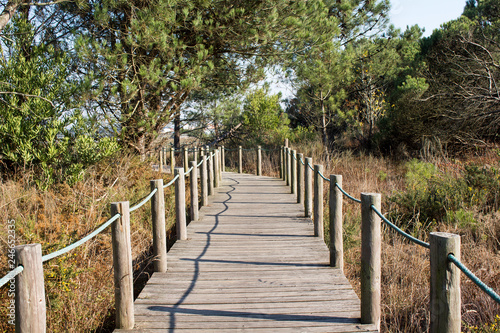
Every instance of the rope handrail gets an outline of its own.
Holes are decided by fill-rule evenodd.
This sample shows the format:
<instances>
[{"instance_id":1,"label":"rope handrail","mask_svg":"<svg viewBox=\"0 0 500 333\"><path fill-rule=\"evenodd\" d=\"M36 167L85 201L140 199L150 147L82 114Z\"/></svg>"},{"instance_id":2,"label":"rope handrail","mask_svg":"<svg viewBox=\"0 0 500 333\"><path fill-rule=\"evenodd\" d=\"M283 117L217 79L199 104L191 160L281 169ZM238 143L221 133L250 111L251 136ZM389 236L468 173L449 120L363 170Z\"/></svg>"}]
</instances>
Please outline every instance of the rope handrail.
<instances>
[{"instance_id":1,"label":"rope handrail","mask_svg":"<svg viewBox=\"0 0 500 333\"><path fill-rule=\"evenodd\" d=\"M132 212L139 208L143 205L148 201L150 200L153 195L157 192L157 188L156 188L152 190L151 193L140 202L134 206L130 207L129 211Z\"/></svg>"},{"instance_id":2,"label":"rope handrail","mask_svg":"<svg viewBox=\"0 0 500 333\"><path fill-rule=\"evenodd\" d=\"M371 209L387 224L397 232L404 237L417 244L428 249L430 248L430 244L416 238L410 235L399 228L394 224L387 219L382 213L378 211L374 205L370 205Z\"/></svg>"},{"instance_id":3,"label":"rope handrail","mask_svg":"<svg viewBox=\"0 0 500 333\"><path fill-rule=\"evenodd\" d=\"M489 287L475 275L452 254L448 254L448 259L458 267L466 276L497 303L500 304L500 297L493 289Z\"/></svg>"},{"instance_id":4,"label":"rope handrail","mask_svg":"<svg viewBox=\"0 0 500 333\"><path fill-rule=\"evenodd\" d=\"M320 172L317 173L325 180L329 182L330 182L330 179L327 178Z\"/></svg>"},{"instance_id":5,"label":"rope handrail","mask_svg":"<svg viewBox=\"0 0 500 333\"><path fill-rule=\"evenodd\" d=\"M166 188L173 184L179 177L179 174L177 174L170 182L163 186L163 188Z\"/></svg>"},{"instance_id":6,"label":"rope handrail","mask_svg":"<svg viewBox=\"0 0 500 333\"><path fill-rule=\"evenodd\" d=\"M5 276L0 279L0 288L13 278L23 271L24 267L23 266L19 266L14 269L8 272Z\"/></svg>"},{"instance_id":7,"label":"rope handrail","mask_svg":"<svg viewBox=\"0 0 500 333\"><path fill-rule=\"evenodd\" d=\"M184 176L188 175L193 169L193 167L191 167L191 168L187 170L184 174Z\"/></svg>"},{"instance_id":8,"label":"rope handrail","mask_svg":"<svg viewBox=\"0 0 500 333\"><path fill-rule=\"evenodd\" d=\"M335 186L347 197L353 201L358 202L356 203L361 203L361 200L356 198L355 198L347 193L347 192L342 189L338 183L335 183Z\"/></svg>"},{"instance_id":9,"label":"rope handrail","mask_svg":"<svg viewBox=\"0 0 500 333\"><path fill-rule=\"evenodd\" d=\"M197 167L200 167L204 161L204 157L197 165Z\"/></svg>"},{"instance_id":10,"label":"rope handrail","mask_svg":"<svg viewBox=\"0 0 500 333\"><path fill-rule=\"evenodd\" d=\"M303 166L304 164L305 166L305 162L301 159L303 158L299 158L299 159Z\"/></svg>"},{"instance_id":11,"label":"rope handrail","mask_svg":"<svg viewBox=\"0 0 500 333\"><path fill-rule=\"evenodd\" d=\"M72 244L64 248L49 254L42 256L42 262L45 262L66 253L75 248L86 242L97 235L105 229L121 216L121 214L117 213L107 221L88 235L79 240Z\"/></svg>"},{"instance_id":12,"label":"rope handrail","mask_svg":"<svg viewBox=\"0 0 500 333\"><path fill-rule=\"evenodd\" d=\"M307 161L307 165L313 172L314 170L314 169Z\"/></svg>"}]
</instances>

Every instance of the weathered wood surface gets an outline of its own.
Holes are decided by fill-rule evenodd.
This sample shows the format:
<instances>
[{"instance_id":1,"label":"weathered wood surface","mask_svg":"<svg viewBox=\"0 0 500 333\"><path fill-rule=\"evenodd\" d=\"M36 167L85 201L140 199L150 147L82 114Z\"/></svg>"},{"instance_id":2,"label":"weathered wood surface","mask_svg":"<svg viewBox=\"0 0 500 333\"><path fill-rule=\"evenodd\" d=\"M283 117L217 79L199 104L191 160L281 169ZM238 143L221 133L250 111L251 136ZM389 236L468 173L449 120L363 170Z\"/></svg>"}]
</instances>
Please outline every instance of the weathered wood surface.
<instances>
[{"instance_id":1,"label":"weathered wood surface","mask_svg":"<svg viewBox=\"0 0 500 333\"><path fill-rule=\"evenodd\" d=\"M135 303L135 332L235 332L239 331L260 332L377 332L375 325L360 325L360 302L350 285L339 269L329 268L329 252L322 240L313 236L313 226L311 220L304 217L303 209L282 180L245 174L224 173L222 185L206 207L200 209L200 220L188 225L188 240L177 241L168 253L168 269L166 273L154 273ZM125 329L114 332L131 332Z\"/></svg>"}]
</instances>

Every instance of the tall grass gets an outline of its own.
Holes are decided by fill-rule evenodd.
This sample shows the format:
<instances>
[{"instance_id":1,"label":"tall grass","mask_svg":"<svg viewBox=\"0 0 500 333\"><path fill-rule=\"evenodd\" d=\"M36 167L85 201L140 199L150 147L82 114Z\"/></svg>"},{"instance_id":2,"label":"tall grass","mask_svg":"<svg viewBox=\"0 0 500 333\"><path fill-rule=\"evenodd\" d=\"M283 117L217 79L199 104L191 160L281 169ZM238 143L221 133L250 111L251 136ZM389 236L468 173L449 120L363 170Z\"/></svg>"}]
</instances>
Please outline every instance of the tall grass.
<instances>
[{"instance_id":1,"label":"tall grass","mask_svg":"<svg viewBox=\"0 0 500 333\"><path fill-rule=\"evenodd\" d=\"M109 202L128 200L134 204L149 193L149 180L161 177L168 182L173 176L154 172L148 163L141 162L131 155L100 163L88 171L83 180L71 187L63 183L43 192L30 185L33 177L28 173L0 184L0 217L4 223L4 228L0 229L0 252L7 254L7 221L16 220L17 244L42 243L43 254L55 251L81 238L109 218ZM467 266L489 285L498 291L500 287L500 213L497 208L486 210L474 206L460 207L454 215L445 214L443 219L430 223L420 220L417 206L411 218L405 215L397 198L412 189L408 185L408 163L351 152L334 153L327 159L323 157L321 144L313 142L297 147L297 151L325 166L325 175L340 173L343 177L343 188L358 199L361 192L377 192L382 194L382 211L390 215L395 223L417 236L425 239L431 230L454 232L462 235L462 259ZM88 243L62 257L54 259L44 264L49 332L107 332L113 330L113 280L110 230L106 230ZM429 327L429 256L427 250L407 242L384 227L382 253L382 332L426 332ZM464 332L493 332L494 324L500 321L496 316L500 314L500 308L466 278L462 275L462 308ZM135 285L138 286L151 275L151 253L150 204L132 213L131 220ZM360 290L360 205L345 198L344 214L345 273L359 296ZM454 174L458 180L463 174L465 161L444 161L436 160L432 162L439 174ZM269 176L278 176L279 152L263 152L263 173ZM13 327L8 325L7 314L8 297L6 287L0 290L0 332L14 332ZM174 222L173 188L166 189L166 206L167 222L170 227ZM244 156L244 172L255 173L256 154L252 151L245 151ZM237 152L226 152L227 170L237 171ZM498 193L483 193L482 201L498 205ZM486 165L498 165L498 155L479 161ZM8 272L5 258L0 263L0 275ZM325 207L328 208L328 185L325 181ZM449 216L462 223L450 223ZM174 237L174 230L168 228L170 237ZM329 233L327 229L325 235L328 244Z\"/></svg>"},{"instance_id":2,"label":"tall grass","mask_svg":"<svg viewBox=\"0 0 500 333\"><path fill-rule=\"evenodd\" d=\"M486 283L496 290L500 290L500 213L498 209L498 192L499 180L495 183L496 174L491 166L500 166L499 158L494 154L486 161L480 159L481 163L488 165L487 172L478 172L477 168L469 165L478 165L478 159L451 162L447 160L434 160L432 166L442 179L447 179L440 191L446 187L449 200L465 200L471 197L474 191L482 196L476 201L490 204L489 209L484 209L476 205L459 205L454 213L442 214L440 219L430 222L423 219L416 205L412 211L416 214L407 215L407 211L402 211L398 198L411 191L407 180L409 169L408 163L361 153L357 154L347 151L340 153L333 153L327 161L324 156L320 145L315 142L296 149L312 159L316 163L325 165L325 176L332 174L339 174L343 176L343 189L359 199L361 192L376 192L382 194L382 211L391 217L396 224L416 236L427 240L430 231L444 231L460 234L462 238L462 261ZM428 250L407 242L384 226L383 231L382 260L382 332L420 333L428 331L430 322L429 305L429 282L430 278ZM461 275L463 332L495 332L490 327L499 320L496 316L500 314L500 307L463 275ZM359 204L344 198L344 237L345 273L355 290L360 296L360 228L361 214ZM459 191L457 183L449 183L450 176L458 182L467 177L464 165L468 165L480 185L494 190L482 191L478 189L468 190L467 195L461 197L452 191ZM325 215L328 215L328 191L329 183L325 181ZM327 244L330 235L326 226L325 236ZM491 176L485 184L483 176L487 174ZM437 205L440 210L447 203L443 202ZM430 185L426 184L421 188L429 190Z\"/></svg>"},{"instance_id":3,"label":"tall grass","mask_svg":"<svg viewBox=\"0 0 500 333\"><path fill-rule=\"evenodd\" d=\"M66 246L83 237L109 218L109 202L128 201L133 205L150 192L149 180L164 176L152 171L149 163L140 162L138 158L133 156L125 156L103 162L91 168L80 182L71 187L66 184L56 185L43 192L30 185L31 174L18 175L18 179L0 183L0 217L3 222L4 227L0 229L0 252L7 255L7 221L15 219L16 231L16 245L32 243L41 243L44 255ZM113 319L114 294L112 260L111 237L109 228L85 244L67 254L44 263L44 274L47 308L47 332L86 332L90 331L103 332L110 331L114 326ZM132 253L134 260L134 277L137 282L149 274L148 265L151 261L151 238L150 205L146 205L131 214ZM6 288L1 288L0 293L0 332L14 332L14 327L8 324L7 313L8 297ZM172 224L174 211L172 207L170 194L173 190L167 189L167 221ZM2 277L8 270L6 257L0 261L0 273Z\"/></svg>"}]
</instances>

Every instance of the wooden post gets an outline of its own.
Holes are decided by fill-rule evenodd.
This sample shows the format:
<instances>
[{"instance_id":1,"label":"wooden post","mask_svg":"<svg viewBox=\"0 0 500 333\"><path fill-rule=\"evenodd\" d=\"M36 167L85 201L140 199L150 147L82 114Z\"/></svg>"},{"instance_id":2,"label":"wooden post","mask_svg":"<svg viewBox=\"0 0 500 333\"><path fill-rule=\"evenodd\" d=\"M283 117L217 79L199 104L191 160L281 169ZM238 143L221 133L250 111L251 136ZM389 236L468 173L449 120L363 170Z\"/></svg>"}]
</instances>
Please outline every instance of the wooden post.
<instances>
[{"instance_id":1,"label":"wooden post","mask_svg":"<svg viewBox=\"0 0 500 333\"><path fill-rule=\"evenodd\" d=\"M159 157L159 168L158 170L161 174L163 171L163 148L160 148Z\"/></svg>"},{"instance_id":2,"label":"wooden post","mask_svg":"<svg viewBox=\"0 0 500 333\"><path fill-rule=\"evenodd\" d=\"M214 188L219 188L220 186L220 171L219 150L217 149L215 150L214 151Z\"/></svg>"},{"instance_id":3,"label":"wooden post","mask_svg":"<svg viewBox=\"0 0 500 333\"><path fill-rule=\"evenodd\" d=\"M323 205L323 179L319 173L323 174L323 165L316 164L314 167L314 221L313 219L314 225L314 236L324 239L324 233L323 210L324 210Z\"/></svg>"},{"instance_id":4,"label":"wooden post","mask_svg":"<svg viewBox=\"0 0 500 333\"><path fill-rule=\"evenodd\" d=\"M175 150L172 146L172 148L170 148L170 162L171 168L170 173L173 174L174 174L175 164Z\"/></svg>"},{"instance_id":5,"label":"wooden post","mask_svg":"<svg viewBox=\"0 0 500 333\"><path fill-rule=\"evenodd\" d=\"M130 224L129 201L123 202L115 202L110 204L111 217L117 214L121 214L120 218L111 225L113 257L114 279L115 292L116 326L117 329L134 329L133 282L133 276L130 231Z\"/></svg>"},{"instance_id":6,"label":"wooden post","mask_svg":"<svg viewBox=\"0 0 500 333\"><path fill-rule=\"evenodd\" d=\"M201 152L200 152L202 160L201 171L201 193L202 191L201 200L201 205L203 206L207 206L208 204L208 183L207 166L207 162L203 147L202 149L201 147Z\"/></svg>"},{"instance_id":7,"label":"wooden post","mask_svg":"<svg viewBox=\"0 0 500 333\"><path fill-rule=\"evenodd\" d=\"M292 155L290 161L291 159L291 192L292 194L296 194L297 192L297 171L296 150L292 150L291 153Z\"/></svg>"},{"instance_id":8,"label":"wooden post","mask_svg":"<svg viewBox=\"0 0 500 333\"><path fill-rule=\"evenodd\" d=\"M193 150L193 159L197 165L198 161L198 147L194 147Z\"/></svg>"},{"instance_id":9,"label":"wooden post","mask_svg":"<svg viewBox=\"0 0 500 333\"><path fill-rule=\"evenodd\" d=\"M220 171L225 172L225 150L224 146L221 146L221 162L222 170Z\"/></svg>"},{"instance_id":10,"label":"wooden post","mask_svg":"<svg viewBox=\"0 0 500 333\"><path fill-rule=\"evenodd\" d=\"M312 165L312 158L305 158L305 185L304 192L305 196L304 199L305 217L311 217L312 215L313 202L312 201L313 190L312 185L312 171L308 165Z\"/></svg>"},{"instance_id":11,"label":"wooden post","mask_svg":"<svg viewBox=\"0 0 500 333\"><path fill-rule=\"evenodd\" d=\"M337 184L342 187L342 175L330 175L329 207L330 245L330 266L338 268L343 272L343 218L342 213L343 195L339 189L335 184Z\"/></svg>"},{"instance_id":12,"label":"wooden post","mask_svg":"<svg viewBox=\"0 0 500 333\"><path fill-rule=\"evenodd\" d=\"M242 146L239 146L238 151L238 173L242 173Z\"/></svg>"},{"instance_id":13,"label":"wooden post","mask_svg":"<svg viewBox=\"0 0 500 333\"><path fill-rule=\"evenodd\" d=\"M302 204L304 203L304 166L301 161L302 160L303 162L303 154L299 153L298 155L297 153L297 203Z\"/></svg>"},{"instance_id":14,"label":"wooden post","mask_svg":"<svg viewBox=\"0 0 500 333\"><path fill-rule=\"evenodd\" d=\"M214 166L213 157L209 150L207 151L208 161L208 195L210 196L214 195Z\"/></svg>"},{"instance_id":15,"label":"wooden post","mask_svg":"<svg viewBox=\"0 0 500 333\"><path fill-rule=\"evenodd\" d=\"M261 146L258 146L257 149L257 168L256 172L257 176L262 176L262 159Z\"/></svg>"},{"instance_id":16,"label":"wooden post","mask_svg":"<svg viewBox=\"0 0 500 333\"><path fill-rule=\"evenodd\" d=\"M163 158L164 164L165 166L167 163L167 152L166 147L162 147Z\"/></svg>"},{"instance_id":17,"label":"wooden post","mask_svg":"<svg viewBox=\"0 0 500 333\"><path fill-rule=\"evenodd\" d=\"M290 186L291 186L291 150L290 148L286 148L286 171L287 185Z\"/></svg>"},{"instance_id":18,"label":"wooden post","mask_svg":"<svg viewBox=\"0 0 500 333\"><path fill-rule=\"evenodd\" d=\"M460 269L448 260L448 254L452 254L460 261L460 236L455 234L439 232L432 232L430 235L430 280L431 284L430 289L430 333L459 333L461 330L461 302L460 279Z\"/></svg>"},{"instance_id":19,"label":"wooden post","mask_svg":"<svg viewBox=\"0 0 500 333\"><path fill-rule=\"evenodd\" d=\"M176 218L176 224L177 240L187 240L186 212L185 205L185 183L184 168L175 168L174 173L176 176L179 175L179 177L175 183L175 196Z\"/></svg>"},{"instance_id":20,"label":"wooden post","mask_svg":"<svg viewBox=\"0 0 500 333\"><path fill-rule=\"evenodd\" d=\"M152 226L153 241L154 265L154 272L167 272L167 248L166 239L165 216L165 206L163 184L163 179L158 179L156 180L150 180L150 186L151 190L157 189L157 191L154 195L151 200Z\"/></svg>"},{"instance_id":21,"label":"wooden post","mask_svg":"<svg viewBox=\"0 0 500 333\"><path fill-rule=\"evenodd\" d=\"M219 147L218 150L218 172L219 182L223 182L222 181L222 154L221 147ZM219 184L220 187L220 183Z\"/></svg>"},{"instance_id":22,"label":"wooden post","mask_svg":"<svg viewBox=\"0 0 500 333\"><path fill-rule=\"evenodd\" d=\"M381 218L371 209L372 204L377 210L381 211L381 195L377 193L361 193L361 211L362 215L361 230L361 323L368 324L375 324L378 329L380 328L380 321L381 311L380 307L381 295Z\"/></svg>"},{"instance_id":23,"label":"wooden post","mask_svg":"<svg viewBox=\"0 0 500 333\"><path fill-rule=\"evenodd\" d=\"M184 171L187 171L189 168L189 160L188 151L187 147L184 147L183 150L183 159Z\"/></svg>"},{"instance_id":24,"label":"wooden post","mask_svg":"<svg viewBox=\"0 0 500 333\"><path fill-rule=\"evenodd\" d=\"M289 145L289 140L290 139L286 138L284 144L285 147L288 147Z\"/></svg>"},{"instance_id":25,"label":"wooden post","mask_svg":"<svg viewBox=\"0 0 500 333\"><path fill-rule=\"evenodd\" d=\"M284 156L283 152L284 150L284 146L281 146L280 149L279 161L280 163L280 171L279 169L280 175L280 179L284 180L284 161L283 156Z\"/></svg>"},{"instance_id":26,"label":"wooden post","mask_svg":"<svg viewBox=\"0 0 500 333\"><path fill-rule=\"evenodd\" d=\"M284 175L283 180L285 181L286 185L288 185L287 174L288 167L287 164L287 155L288 149L289 148L285 147L283 149L283 154L284 164L283 169Z\"/></svg>"},{"instance_id":27,"label":"wooden post","mask_svg":"<svg viewBox=\"0 0 500 333\"><path fill-rule=\"evenodd\" d=\"M191 161L191 167L193 168L191 172L190 183L191 206L191 215L192 221L196 221L199 219L198 194L198 174L197 165L196 161Z\"/></svg>"},{"instance_id":28,"label":"wooden post","mask_svg":"<svg viewBox=\"0 0 500 333\"><path fill-rule=\"evenodd\" d=\"M27 333L42 333L46 332L46 308L44 286L44 280L41 244L28 244L14 247L16 262L18 266L23 266L24 270L15 277L15 326L16 332Z\"/></svg>"}]
</instances>

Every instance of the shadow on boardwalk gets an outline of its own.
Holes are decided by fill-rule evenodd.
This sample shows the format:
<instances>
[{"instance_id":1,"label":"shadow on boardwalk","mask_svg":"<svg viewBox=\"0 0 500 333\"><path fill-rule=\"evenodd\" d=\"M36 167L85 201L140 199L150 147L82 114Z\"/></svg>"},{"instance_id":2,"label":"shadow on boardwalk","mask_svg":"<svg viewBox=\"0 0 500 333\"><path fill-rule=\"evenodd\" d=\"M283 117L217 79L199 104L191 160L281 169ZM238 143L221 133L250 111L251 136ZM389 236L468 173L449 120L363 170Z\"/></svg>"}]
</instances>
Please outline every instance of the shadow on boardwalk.
<instances>
[{"instance_id":1,"label":"shadow on boardwalk","mask_svg":"<svg viewBox=\"0 0 500 333\"><path fill-rule=\"evenodd\" d=\"M272 332L376 332L376 326L359 324L360 306L359 300L346 279L339 270L330 268L328 250L323 241L313 236L313 227L311 221L303 217L303 211L282 181L278 179L241 174L225 173L222 185L207 207L203 207L200 212L200 220L190 223L188 230L188 240L177 242L168 253L168 273L154 273L135 303L136 332L207 332L211 331L224 332L247 331Z\"/></svg>"}]
</instances>

